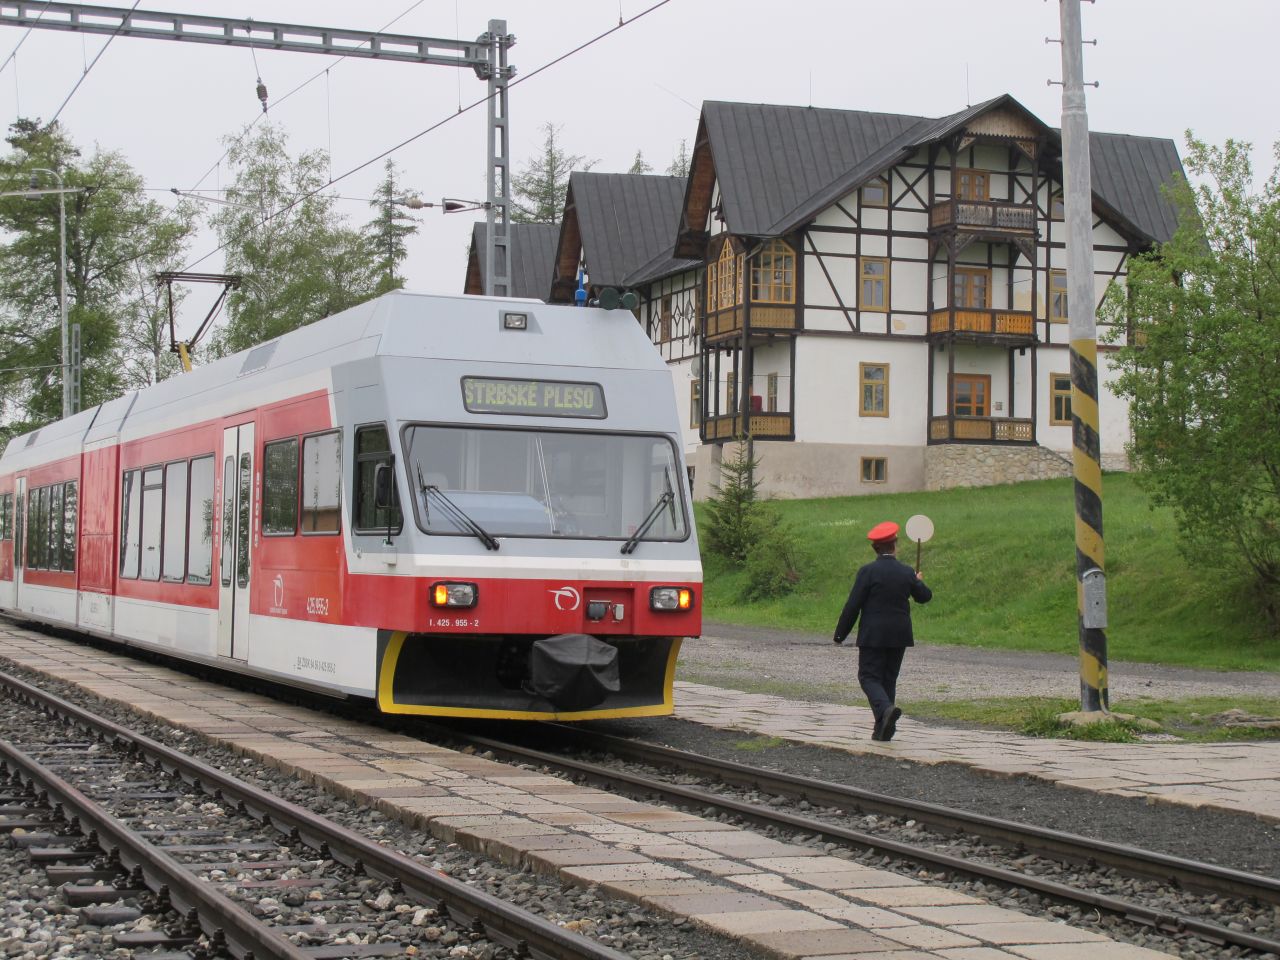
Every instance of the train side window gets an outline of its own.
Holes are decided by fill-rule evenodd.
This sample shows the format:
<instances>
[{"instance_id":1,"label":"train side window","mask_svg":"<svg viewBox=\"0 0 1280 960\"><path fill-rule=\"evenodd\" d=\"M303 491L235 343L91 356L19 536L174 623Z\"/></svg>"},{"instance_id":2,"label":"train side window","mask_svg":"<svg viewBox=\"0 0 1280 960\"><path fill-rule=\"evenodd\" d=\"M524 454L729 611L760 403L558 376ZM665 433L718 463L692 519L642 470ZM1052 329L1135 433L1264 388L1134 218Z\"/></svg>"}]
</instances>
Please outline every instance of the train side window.
<instances>
[{"instance_id":1,"label":"train side window","mask_svg":"<svg viewBox=\"0 0 1280 960\"><path fill-rule=\"evenodd\" d=\"M263 512L262 526L263 534L267 536L292 536L296 532L298 509L298 487L299 465L298 441L295 437L284 440L267 443L264 448Z\"/></svg>"},{"instance_id":2,"label":"train side window","mask_svg":"<svg viewBox=\"0 0 1280 960\"><path fill-rule=\"evenodd\" d=\"M301 527L303 534L337 534L340 530L341 436L339 430L306 437L303 441L302 494Z\"/></svg>"},{"instance_id":3,"label":"train side window","mask_svg":"<svg viewBox=\"0 0 1280 960\"><path fill-rule=\"evenodd\" d=\"M393 533L399 533L402 528L402 513L396 497L397 505L390 508L377 508L375 501L375 476L378 465L391 463L391 452L388 432L382 424L358 428L355 439L355 464L353 525L357 532L364 532L385 534L389 527ZM396 477L392 476L392 483L395 490Z\"/></svg>"},{"instance_id":4,"label":"train side window","mask_svg":"<svg viewBox=\"0 0 1280 960\"><path fill-rule=\"evenodd\" d=\"M167 464L164 469L164 517L162 563L162 577L164 581L178 583L183 581L185 574L186 550L186 530L187 485L188 465L184 460Z\"/></svg>"},{"instance_id":5,"label":"train side window","mask_svg":"<svg viewBox=\"0 0 1280 960\"><path fill-rule=\"evenodd\" d=\"M190 464L190 491L187 516L188 530L187 583L197 585L210 585L212 577L213 518L214 514L214 458L210 455L192 460Z\"/></svg>"},{"instance_id":6,"label":"train side window","mask_svg":"<svg viewBox=\"0 0 1280 960\"><path fill-rule=\"evenodd\" d=\"M77 481L66 481L63 487L63 519L61 532L62 542L62 564L61 568L63 572L74 572L75 568L77 541L78 496Z\"/></svg>"},{"instance_id":7,"label":"train side window","mask_svg":"<svg viewBox=\"0 0 1280 960\"><path fill-rule=\"evenodd\" d=\"M61 534L63 517L62 486L58 484L47 488L49 501L48 525L46 529L47 547L45 558L45 568L51 571L57 571L61 569L62 538Z\"/></svg>"},{"instance_id":8,"label":"train side window","mask_svg":"<svg viewBox=\"0 0 1280 960\"><path fill-rule=\"evenodd\" d=\"M156 581L160 580L161 564L163 509L163 469L157 466L143 470L141 497L141 565L139 577L143 580Z\"/></svg>"},{"instance_id":9,"label":"train side window","mask_svg":"<svg viewBox=\"0 0 1280 960\"><path fill-rule=\"evenodd\" d=\"M223 491L224 496L222 522L221 573L221 583L223 587L230 587L234 570L234 556L233 547L235 539L234 515L235 493L235 456L226 456L224 464Z\"/></svg>"},{"instance_id":10,"label":"train side window","mask_svg":"<svg viewBox=\"0 0 1280 960\"><path fill-rule=\"evenodd\" d=\"M33 501L35 506L34 515L29 522L31 532L29 537L28 552L29 559L28 566L34 569L41 570L46 568L48 540L47 534L48 524L49 491L46 486L35 490Z\"/></svg>"},{"instance_id":11,"label":"train side window","mask_svg":"<svg viewBox=\"0 0 1280 960\"><path fill-rule=\"evenodd\" d=\"M4 494L0 496L0 541L8 540L12 539L12 494Z\"/></svg>"},{"instance_id":12,"label":"train side window","mask_svg":"<svg viewBox=\"0 0 1280 960\"><path fill-rule=\"evenodd\" d=\"M122 578L137 579L140 565L140 479L138 469L124 472L122 483L122 501L120 574Z\"/></svg>"}]
</instances>

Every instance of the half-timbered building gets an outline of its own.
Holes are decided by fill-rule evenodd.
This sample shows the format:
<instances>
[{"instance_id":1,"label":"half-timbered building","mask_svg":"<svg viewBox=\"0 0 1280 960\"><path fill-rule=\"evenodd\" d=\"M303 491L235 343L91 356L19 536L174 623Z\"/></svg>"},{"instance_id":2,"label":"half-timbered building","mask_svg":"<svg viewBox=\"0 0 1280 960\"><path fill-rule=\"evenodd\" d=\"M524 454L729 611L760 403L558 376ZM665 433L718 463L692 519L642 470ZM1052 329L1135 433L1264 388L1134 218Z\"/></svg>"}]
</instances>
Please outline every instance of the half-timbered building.
<instances>
[{"instance_id":1,"label":"half-timbered building","mask_svg":"<svg viewBox=\"0 0 1280 960\"><path fill-rule=\"evenodd\" d=\"M553 267L551 299L570 301L580 272L592 287L627 286L643 294L638 317L671 366L678 401L687 412L696 496L705 497L717 481L724 444L750 435L765 494L810 497L988 484L1070 474L1071 422L1066 249L1060 135L1007 95L942 118L778 105L707 102L702 110L687 183L658 177L574 173ZM1094 292L1099 302L1112 282L1123 282L1129 257L1171 237L1177 217L1162 188L1183 172L1170 139L1092 133ZM1100 355L1101 444L1104 467L1123 468L1128 408L1113 392L1105 345Z\"/></svg>"}]
</instances>

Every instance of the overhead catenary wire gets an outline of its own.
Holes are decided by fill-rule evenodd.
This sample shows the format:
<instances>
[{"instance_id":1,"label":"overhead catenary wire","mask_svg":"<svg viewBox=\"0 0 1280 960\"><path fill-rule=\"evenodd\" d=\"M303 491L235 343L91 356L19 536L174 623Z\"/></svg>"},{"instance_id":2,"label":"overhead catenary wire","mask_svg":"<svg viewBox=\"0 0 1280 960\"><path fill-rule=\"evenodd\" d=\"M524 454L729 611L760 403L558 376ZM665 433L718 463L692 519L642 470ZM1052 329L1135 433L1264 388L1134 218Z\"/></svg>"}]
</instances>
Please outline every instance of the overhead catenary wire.
<instances>
[{"instance_id":1,"label":"overhead catenary wire","mask_svg":"<svg viewBox=\"0 0 1280 960\"><path fill-rule=\"evenodd\" d=\"M472 110L488 103L490 97L486 95L468 104L452 114L414 134L350 169L277 209L264 218L263 224L282 214L333 185L361 171ZM531 79L671 2L671 0L659 0L642 11L576 46L509 83L508 89ZM226 248L228 242L224 242L183 268L184 272L189 271Z\"/></svg>"},{"instance_id":2,"label":"overhead catenary wire","mask_svg":"<svg viewBox=\"0 0 1280 960\"><path fill-rule=\"evenodd\" d=\"M35 28L34 26L28 28L17 43L9 55L0 66L0 73L2 73L9 63L14 61L18 52ZM46 0L44 6L37 15L36 20L42 19L52 0Z\"/></svg>"},{"instance_id":3,"label":"overhead catenary wire","mask_svg":"<svg viewBox=\"0 0 1280 960\"><path fill-rule=\"evenodd\" d=\"M274 104L277 108L294 95L322 76L326 76L330 69L350 56L345 54L338 57L324 68L290 90L282 96L275 99ZM210 175L216 171L231 152L232 145L228 145L215 163L210 166L189 190L196 191ZM381 34L422 5L425 0L417 0L401 13L381 26L376 33ZM265 114L265 110L255 116L246 127L241 137L253 129ZM367 41L359 45L364 46ZM236 142L241 138L235 138Z\"/></svg>"},{"instance_id":4,"label":"overhead catenary wire","mask_svg":"<svg viewBox=\"0 0 1280 960\"><path fill-rule=\"evenodd\" d=\"M53 125L98 61L102 56L115 38L128 22L127 14L117 28L108 38L93 60L85 67L81 76L77 81L49 122L49 127ZM140 0L135 0L129 14L136 10Z\"/></svg>"}]
</instances>

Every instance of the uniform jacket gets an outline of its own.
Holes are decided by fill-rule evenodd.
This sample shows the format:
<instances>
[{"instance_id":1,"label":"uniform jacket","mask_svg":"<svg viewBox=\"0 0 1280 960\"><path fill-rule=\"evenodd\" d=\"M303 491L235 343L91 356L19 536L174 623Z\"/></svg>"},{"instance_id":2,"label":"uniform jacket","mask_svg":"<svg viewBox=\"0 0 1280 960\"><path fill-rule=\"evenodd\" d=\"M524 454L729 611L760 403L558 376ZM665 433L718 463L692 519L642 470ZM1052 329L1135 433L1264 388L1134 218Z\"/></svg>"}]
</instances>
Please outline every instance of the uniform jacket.
<instances>
[{"instance_id":1,"label":"uniform jacket","mask_svg":"<svg viewBox=\"0 0 1280 960\"><path fill-rule=\"evenodd\" d=\"M913 569L890 555L882 555L859 569L849 596L839 619L834 636L837 641L844 641L856 622L858 626L856 645L875 647L905 647L914 645L910 612L910 597L923 604L932 598L931 589L918 579Z\"/></svg>"}]
</instances>

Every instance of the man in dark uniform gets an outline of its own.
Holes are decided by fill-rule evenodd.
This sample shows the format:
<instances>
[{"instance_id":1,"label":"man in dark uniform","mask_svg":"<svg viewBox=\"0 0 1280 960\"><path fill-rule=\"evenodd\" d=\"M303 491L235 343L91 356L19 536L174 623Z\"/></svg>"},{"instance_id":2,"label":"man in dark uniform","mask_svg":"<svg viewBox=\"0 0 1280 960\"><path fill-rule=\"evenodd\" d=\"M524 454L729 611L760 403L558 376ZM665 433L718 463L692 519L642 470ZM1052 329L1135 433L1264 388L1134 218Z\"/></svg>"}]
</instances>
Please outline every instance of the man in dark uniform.
<instances>
[{"instance_id":1,"label":"man in dark uniform","mask_svg":"<svg viewBox=\"0 0 1280 960\"><path fill-rule=\"evenodd\" d=\"M909 599L923 604L932 598L932 592L923 582L920 574L896 558L898 523L884 522L872 528L867 536L877 555L876 559L860 568L835 630L833 641L842 644L857 621L858 680L875 716L872 740L887 741L893 738L901 711L895 704L896 684L906 647L914 645Z\"/></svg>"}]
</instances>

